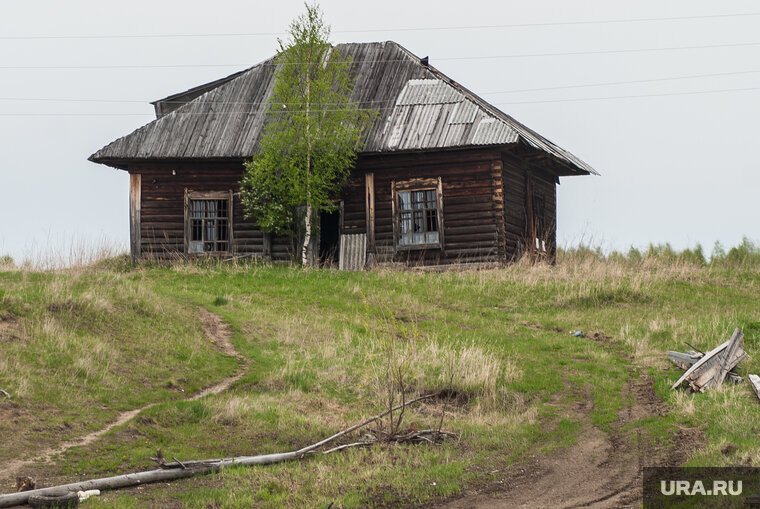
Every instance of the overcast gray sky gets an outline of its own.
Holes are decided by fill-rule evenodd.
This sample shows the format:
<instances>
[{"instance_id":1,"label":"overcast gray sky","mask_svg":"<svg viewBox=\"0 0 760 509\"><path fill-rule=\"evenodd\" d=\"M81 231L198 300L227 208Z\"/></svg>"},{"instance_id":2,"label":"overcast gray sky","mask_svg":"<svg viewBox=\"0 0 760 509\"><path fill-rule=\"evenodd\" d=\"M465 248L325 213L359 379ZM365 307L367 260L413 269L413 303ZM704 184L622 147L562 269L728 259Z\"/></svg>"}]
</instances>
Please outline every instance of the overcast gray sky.
<instances>
[{"instance_id":1,"label":"overcast gray sky","mask_svg":"<svg viewBox=\"0 0 760 509\"><path fill-rule=\"evenodd\" d=\"M709 254L716 239L725 245L739 244L743 235L760 240L759 208L760 174L755 154L760 114L760 5L751 1L496 1L368 2L325 0L320 3L333 30L332 42L395 40L419 56L429 55L432 65L530 127L593 165L602 177L564 177L558 191L558 236L561 246L583 241L618 249L667 242L680 249L700 242ZM128 2L3 0L0 6L0 251L17 259L69 245L95 245L103 241L126 248L128 239L128 178L126 173L88 162L87 157L102 146L152 120L154 112L148 102L243 69L275 54L276 38L303 9L303 2L132 0Z\"/></svg>"}]
</instances>

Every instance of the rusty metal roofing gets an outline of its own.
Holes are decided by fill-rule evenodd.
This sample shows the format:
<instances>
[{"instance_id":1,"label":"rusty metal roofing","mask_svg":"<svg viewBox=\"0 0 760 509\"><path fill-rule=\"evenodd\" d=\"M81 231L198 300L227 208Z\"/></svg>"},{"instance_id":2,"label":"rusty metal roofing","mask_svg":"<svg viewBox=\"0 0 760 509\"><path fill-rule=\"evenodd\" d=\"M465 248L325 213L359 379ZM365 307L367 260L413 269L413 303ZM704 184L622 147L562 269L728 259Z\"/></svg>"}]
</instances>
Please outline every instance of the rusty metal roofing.
<instances>
[{"instance_id":1,"label":"rusty metal roofing","mask_svg":"<svg viewBox=\"0 0 760 509\"><path fill-rule=\"evenodd\" d=\"M376 109L379 114L376 121L366 133L363 154L372 153L482 146L506 146L522 142L545 153L574 173L597 173L589 165L531 130L430 66L401 46L391 41L375 43L351 43L336 46L342 56L352 58L351 72L356 82L352 98L360 107ZM226 158L248 158L255 154L266 119L267 102L272 92L276 67L273 58L247 70L155 102L159 118L106 146L90 157L92 161L120 166L139 160Z\"/></svg>"}]
</instances>

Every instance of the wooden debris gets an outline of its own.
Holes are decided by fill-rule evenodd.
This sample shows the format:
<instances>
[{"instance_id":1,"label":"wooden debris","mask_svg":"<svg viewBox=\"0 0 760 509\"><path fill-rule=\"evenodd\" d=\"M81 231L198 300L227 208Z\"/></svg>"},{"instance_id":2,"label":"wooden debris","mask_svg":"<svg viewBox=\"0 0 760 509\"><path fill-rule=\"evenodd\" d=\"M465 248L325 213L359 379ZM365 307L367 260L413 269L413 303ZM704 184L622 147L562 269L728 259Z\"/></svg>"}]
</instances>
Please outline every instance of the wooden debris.
<instances>
[{"instance_id":1,"label":"wooden debris","mask_svg":"<svg viewBox=\"0 0 760 509\"><path fill-rule=\"evenodd\" d=\"M0 394L3 394L6 398L11 399L11 398L10 394L6 391L0 388Z\"/></svg>"},{"instance_id":2,"label":"wooden debris","mask_svg":"<svg viewBox=\"0 0 760 509\"><path fill-rule=\"evenodd\" d=\"M727 380L735 384L740 384L743 380L743 378L739 375L733 371L729 371L727 374L726 380Z\"/></svg>"},{"instance_id":3,"label":"wooden debris","mask_svg":"<svg viewBox=\"0 0 760 509\"><path fill-rule=\"evenodd\" d=\"M670 351L667 352L667 356L672 362L683 370L687 370L702 357L704 356L704 353L695 349L684 352ZM741 383L744 379L735 372L735 367L726 374L726 380L736 384Z\"/></svg>"},{"instance_id":4,"label":"wooden debris","mask_svg":"<svg viewBox=\"0 0 760 509\"><path fill-rule=\"evenodd\" d=\"M748 381L753 390L759 399L760 399L760 376L759 376L755 374L749 374L748 377Z\"/></svg>"},{"instance_id":5,"label":"wooden debris","mask_svg":"<svg viewBox=\"0 0 760 509\"><path fill-rule=\"evenodd\" d=\"M693 351L688 351L683 353L675 351L668 351L667 356L672 362L682 369L687 370L695 363L704 355Z\"/></svg>"},{"instance_id":6,"label":"wooden debris","mask_svg":"<svg viewBox=\"0 0 760 509\"><path fill-rule=\"evenodd\" d=\"M741 347L741 343L743 339L743 334L740 329L736 328L729 342L729 345L726 350L719 363L717 374L712 380L714 385L718 386L722 384L729 370L733 369L747 354L743 350Z\"/></svg>"},{"instance_id":7,"label":"wooden debris","mask_svg":"<svg viewBox=\"0 0 760 509\"><path fill-rule=\"evenodd\" d=\"M733 375L727 375L747 355L741 347L743 333L737 328L730 339L704 355L691 365L679 380L673 384L672 389L679 387L686 380L693 391L702 392L709 388L721 385L727 376L734 379ZM671 356L669 351L669 358L675 362L677 358L680 363L687 363L689 359L677 355Z\"/></svg>"}]
</instances>

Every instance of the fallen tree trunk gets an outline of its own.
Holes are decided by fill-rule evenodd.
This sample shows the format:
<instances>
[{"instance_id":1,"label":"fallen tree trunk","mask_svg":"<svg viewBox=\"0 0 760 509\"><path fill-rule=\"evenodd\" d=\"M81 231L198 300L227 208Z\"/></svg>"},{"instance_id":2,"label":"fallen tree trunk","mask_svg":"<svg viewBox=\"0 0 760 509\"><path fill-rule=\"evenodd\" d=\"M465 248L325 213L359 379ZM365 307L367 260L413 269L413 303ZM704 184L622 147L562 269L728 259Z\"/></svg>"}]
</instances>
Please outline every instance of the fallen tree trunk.
<instances>
[{"instance_id":1,"label":"fallen tree trunk","mask_svg":"<svg viewBox=\"0 0 760 509\"><path fill-rule=\"evenodd\" d=\"M60 496L70 492L85 491L93 489L110 490L157 482L173 480L216 472L222 469L237 465L251 466L278 463L298 459L339 438L380 419L388 414L420 401L434 397L435 393L416 398L352 426L325 439L295 451L262 455L205 460L165 463L158 469L91 480L9 494L0 495L0 508L10 507L25 504L31 495Z\"/></svg>"}]
</instances>

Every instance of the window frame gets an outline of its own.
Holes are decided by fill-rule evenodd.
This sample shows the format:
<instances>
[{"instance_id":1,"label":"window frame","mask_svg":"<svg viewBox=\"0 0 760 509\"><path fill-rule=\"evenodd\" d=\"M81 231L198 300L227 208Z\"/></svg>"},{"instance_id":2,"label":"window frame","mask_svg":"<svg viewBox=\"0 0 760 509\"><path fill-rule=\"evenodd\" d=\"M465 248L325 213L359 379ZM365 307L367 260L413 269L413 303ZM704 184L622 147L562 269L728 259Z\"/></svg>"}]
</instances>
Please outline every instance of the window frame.
<instances>
[{"instance_id":1,"label":"window frame","mask_svg":"<svg viewBox=\"0 0 760 509\"><path fill-rule=\"evenodd\" d=\"M233 190L223 191L194 191L186 188L184 195L184 242L185 254L188 256L216 256L224 254L231 254L234 252L233 221ZM198 200L227 200L227 250L223 251L199 251L191 252L190 248L192 229L192 215L190 209L191 202ZM214 243L225 241L213 240Z\"/></svg>"},{"instance_id":2,"label":"window frame","mask_svg":"<svg viewBox=\"0 0 760 509\"><path fill-rule=\"evenodd\" d=\"M393 225L394 247L396 251L405 251L435 249L444 250L444 225L443 204L442 181L441 177L435 178L415 178L402 181L391 181L391 198ZM400 238L401 234L400 221L399 192L424 191L430 190L435 191L436 214L438 230L438 242L433 243L411 244L400 244Z\"/></svg>"}]
</instances>

